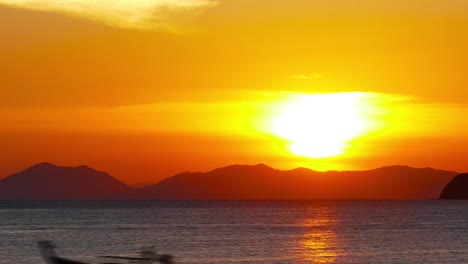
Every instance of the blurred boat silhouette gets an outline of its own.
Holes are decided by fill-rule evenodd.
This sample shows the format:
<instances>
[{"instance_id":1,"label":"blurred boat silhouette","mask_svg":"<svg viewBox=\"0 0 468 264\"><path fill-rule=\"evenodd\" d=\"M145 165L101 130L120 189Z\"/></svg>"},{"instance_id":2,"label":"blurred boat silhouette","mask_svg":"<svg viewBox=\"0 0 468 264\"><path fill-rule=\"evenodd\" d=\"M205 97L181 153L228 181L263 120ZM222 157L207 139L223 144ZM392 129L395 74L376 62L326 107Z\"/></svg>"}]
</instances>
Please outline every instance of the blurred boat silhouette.
<instances>
[{"instance_id":1,"label":"blurred boat silhouette","mask_svg":"<svg viewBox=\"0 0 468 264\"><path fill-rule=\"evenodd\" d=\"M155 262L157 262L165 264L171 264L175 263L174 261L174 257L171 255L160 254L156 254L154 247L147 247L149 248L144 248L141 252L141 256L139 257L114 256L99 256L100 258L115 259L124 260L128 260L130 264L131 263L147 264Z\"/></svg>"},{"instance_id":2,"label":"blurred boat silhouette","mask_svg":"<svg viewBox=\"0 0 468 264\"><path fill-rule=\"evenodd\" d=\"M56 247L53 245L51 241L38 241L37 244L40 250L42 256L46 263L51 264L87 264L87 263L76 261L71 260L64 258L58 256L55 250Z\"/></svg>"},{"instance_id":3,"label":"blurred boat silhouette","mask_svg":"<svg viewBox=\"0 0 468 264\"><path fill-rule=\"evenodd\" d=\"M175 263L173 255L156 254L154 247L149 247L142 249L140 257L114 256L99 256L99 258L102 258L118 260L125 260L129 263L142 264L148 264L152 263L157 262L164 264L171 264ZM42 256L46 263L51 264L90 264L88 263L71 260L66 258L59 257L56 252L54 244L50 241L38 241L37 244L40 250ZM120 263L108 262L107 261L99 264L118 264Z\"/></svg>"}]
</instances>

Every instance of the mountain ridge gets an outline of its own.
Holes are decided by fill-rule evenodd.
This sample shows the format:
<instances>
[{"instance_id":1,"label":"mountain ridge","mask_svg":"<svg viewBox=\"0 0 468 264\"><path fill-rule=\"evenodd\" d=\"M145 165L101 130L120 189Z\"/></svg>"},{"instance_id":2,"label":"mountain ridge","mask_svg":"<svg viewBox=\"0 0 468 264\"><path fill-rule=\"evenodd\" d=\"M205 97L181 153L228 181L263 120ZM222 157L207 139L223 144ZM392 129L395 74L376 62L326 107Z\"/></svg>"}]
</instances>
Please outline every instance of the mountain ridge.
<instances>
[{"instance_id":1,"label":"mountain ridge","mask_svg":"<svg viewBox=\"0 0 468 264\"><path fill-rule=\"evenodd\" d=\"M286 170L275 169L262 163L251 165L236 164L218 168L205 172L183 172L164 179L154 184L140 188L133 188L104 172L98 171L84 165L74 167L58 166L44 161L0 180L0 199L162 199L188 200L212 199L216 200L237 199L435 199L439 197L441 190L459 173L431 168L415 168L403 165L385 166L370 170L354 171L326 171L322 172L302 167Z\"/></svg>"},{"instance_id":2,"label":"mountain ridge","mask_svg":"<svg viewBox=\"0 0 468 264\"><path fill-rule=\"evenodd\" d=\"M297 168L290 170L280 170L272 168L264 164L255 165L232 165L215 169L208 172L186 172L170 177L150 186L145 187L143 193L145 198L170 199L315 199L436 199L442 189L457 173L449 171L426 168L415 168L403 165L385 166L371 170L357 171L331 171L321 172L305 168ZM353 187L358 190L354 192L346 191L346 187ZM385 191L385 184L391 188ZM419 192L417 184L422 186ZM408 186L416 187L412 190ZM334 185L333 180L339 183ZM391 194L394 190L397 194Z\"/></svg>"}]
</instances>

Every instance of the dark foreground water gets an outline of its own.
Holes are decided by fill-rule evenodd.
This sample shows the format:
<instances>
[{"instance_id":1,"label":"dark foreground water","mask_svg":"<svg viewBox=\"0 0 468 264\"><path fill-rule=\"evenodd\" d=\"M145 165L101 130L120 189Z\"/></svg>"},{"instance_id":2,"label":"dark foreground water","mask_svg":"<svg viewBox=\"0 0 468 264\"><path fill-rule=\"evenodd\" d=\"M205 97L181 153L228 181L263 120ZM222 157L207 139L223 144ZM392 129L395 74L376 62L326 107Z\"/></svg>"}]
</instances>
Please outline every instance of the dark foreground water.
<instances>
[{"instance_id":1,"label":"dark foreground water","mask_svg":"<svg viewBox=\"0 0 468 264\"><path fill-rule=\"evenodd\" d=\"M468 263L468 202L460 201L340 201L319 202L315 201L291 202L250 201L246 202L0 202L0 263L43 263L35 244L39 240L52 240L57 244L59 253L64 256L92 263L106 262L95 257L101 255L135 255L144 246L155 245L158 252L174 254L178 263L381 263Z\"/></svg>"}]
</instances>

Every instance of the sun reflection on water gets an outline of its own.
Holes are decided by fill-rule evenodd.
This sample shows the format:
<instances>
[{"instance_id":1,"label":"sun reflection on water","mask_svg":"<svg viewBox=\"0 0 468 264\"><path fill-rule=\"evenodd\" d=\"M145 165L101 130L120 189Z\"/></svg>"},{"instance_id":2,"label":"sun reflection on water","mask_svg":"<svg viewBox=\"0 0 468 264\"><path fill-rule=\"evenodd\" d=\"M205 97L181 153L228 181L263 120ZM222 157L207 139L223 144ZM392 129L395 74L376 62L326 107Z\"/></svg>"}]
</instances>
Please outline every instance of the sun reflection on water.
<instances>
[{"instance_id":1,"label":"sun reflection on water","mask_svg":"<svg viewBox=\"0 0 468 264\"><path fill-rule=\"evenodd\" d=\"M319 264L330 263L336 263L338 258L337 243L337 236L334 230L334 225L336 221L326 214L322 215L319 215L307 220L304 225L307 231L303 236L303 240L301 242L301 259L307 263L315 263Z\"/></svg>"}]
</instances>

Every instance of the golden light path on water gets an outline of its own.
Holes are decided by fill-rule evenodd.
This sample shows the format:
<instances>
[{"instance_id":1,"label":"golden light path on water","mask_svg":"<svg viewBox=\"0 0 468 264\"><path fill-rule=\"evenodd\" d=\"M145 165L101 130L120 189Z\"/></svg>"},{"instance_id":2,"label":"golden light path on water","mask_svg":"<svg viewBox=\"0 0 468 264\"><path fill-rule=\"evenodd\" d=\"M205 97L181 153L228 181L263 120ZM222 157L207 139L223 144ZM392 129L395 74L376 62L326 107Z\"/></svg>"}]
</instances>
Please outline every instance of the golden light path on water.
<instances>
[{"instance_id":1,"label":"golden light path on water","mask_svg":"<svg viewBox=\"0 0 468 264\"><path fill-rule=\"evenodd\" d=\"M303 239L300 243L301 253L302 251L301 258L308 263L318 263L322 264L329 263L336 263L337 259L339 256L337 249L336 249L338 241L337 235L333 229L335 220L326 214L321 214L306 221L303 225L307 228L308 232L303 235Z\"/></svg>"},{"instance_id":2,"label":"golden light path on water","mask_svg":"<svg viewBox=\"0 0 468 264\"><path fill-rule=\"evenodd\" d=\"M287 140L290 144L289 148L292 153L301 156L317 158L323 158L336 156L344 154L352 141L357 138L362 137L376 130L382 126L382 115L386 110L379 104L389 95L384 95L375 93L359 92L348 92L344 93L336 93L301 95L293 95L278 107L279 109L271 125L271 130L274 135Z\"/></svg>"}]
</instances>

